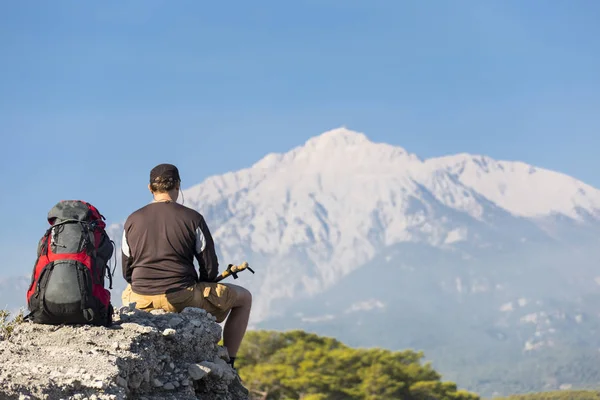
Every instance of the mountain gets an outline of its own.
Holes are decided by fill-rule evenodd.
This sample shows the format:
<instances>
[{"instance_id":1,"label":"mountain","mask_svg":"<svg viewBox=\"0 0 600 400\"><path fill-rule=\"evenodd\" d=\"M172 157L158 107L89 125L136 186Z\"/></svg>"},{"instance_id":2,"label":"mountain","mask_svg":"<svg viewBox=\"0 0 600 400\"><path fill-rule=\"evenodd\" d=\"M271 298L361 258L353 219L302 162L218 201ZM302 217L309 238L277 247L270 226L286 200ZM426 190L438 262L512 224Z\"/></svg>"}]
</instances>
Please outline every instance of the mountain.
<instances>
[{"instance_id":1,"label":"mountain","mask_svg":"<svg viewBox=\"0 0 600 400\"><path fill-rule=\"evenodd\" d=\"M212 177L184 191L185 204L203 213L217 244L221 266L248 260L257 274L243 272L235 283L249 287L254 294L251 328L300 329L331 335L353 346L384 346L391 349L413 348L422 350L444 376L486 396L600 383L595 371L600 347L598 312L600 305L600 272L596 270L600 256L600 191L567 175L515 161L497 161L486 156L463 154L423 159L399 147L373 142L363 134L343 128L328 131L283 154L269 154L247 169ZM110 225L109 234L120 245L122 222ZM118 301L124 283L118 274L113 294Z\"/></svg>"},{"instance_id":2,"label":"mountain","mask_svg":"<svg viewBox=\"0 0 600 400\"><path fill-rule=\"evenodd\" d=\"M211 178L185 191L185 203L205 214L217 242L223 263L251 259L259 271L256 276L244 276L256 293L253 323L285 311L280 305L280 300L317 294L334 285L339 279L371 261L382 250L400 243L419 243L453 252L460 251L465 258L491 247L499 250L519 246L524 242L543 244L569 239L573 233L595 243L599 226L600 191L565 175L516 162L495 161L487 157L462 155L423 160L401 148L381 143L373 143L363 134L344 129L336 129L316 137L284 154L269 154L250 168Z\"/></svg>"},{"instance_id":3,"label":"mountain","mask_svg":"<svg viewBox=\"0 0 600 400\"><path fill-rule=\"evenodd\" d=\"M600 344L596 338L599 275L595 269L600 253L597 249L600 226L600 191L564 174L513 161L497 161L485 156L462 154L424 160L402 148L371 141L363 134L340 128L318 136L284 154L270 154L247 169L210 178L185 191L186 204L203 212L213 231L222 262L251 261L258 274L242 276L239 281L254 290L253 327L282 329L299 328L335 336L357 346L411 347L421 349L447 377L484 394L502 394L600 382L600 378L578 371L599 360L592 358ZM358 310L370 310L367 317L356 318ZM535 367L546 362L549 368Z\"/></svg>"}]
</instances>

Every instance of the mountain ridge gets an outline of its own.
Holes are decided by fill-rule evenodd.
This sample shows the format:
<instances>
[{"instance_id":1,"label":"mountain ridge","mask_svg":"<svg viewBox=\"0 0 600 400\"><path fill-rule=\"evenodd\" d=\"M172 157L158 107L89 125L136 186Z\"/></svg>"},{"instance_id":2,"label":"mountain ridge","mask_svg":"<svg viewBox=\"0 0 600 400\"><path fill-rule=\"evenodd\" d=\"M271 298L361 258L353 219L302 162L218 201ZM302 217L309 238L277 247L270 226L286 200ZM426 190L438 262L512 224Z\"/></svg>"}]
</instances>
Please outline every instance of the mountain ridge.
<instances>
[{"instance_id":1,"label":"mountain ridge","mask_svg":"<svg viewBox=\"0 0 600 400\"><path fill-rule=\"evenodd\" d=\"M420 170L412 171L408 168L404 171L413 172L410 178L418 179L429 174L441 174L445 171L457 176L461 183L468 182L471 188L477 185L472 182L476 177L464 175L465 168L472 169L475 163L482 169L473 173L489 172L509 171L521 174L545 174L544 179L548 181L547 175L560 180L561 184L557 189L558 194L561 188L574 189L567 187L569 183L573 185L580 196L593 195L584 210L593 209L596 218L600 209L600 191L590 185L560 172L539 167L519 161L496 160L488 156L466 153L422 159L401 147L370 141L365 134L338 127L308 140L302 145L283 153L269 153L251 166L234 172L208 177L202 182L186 189L185 194L205 196L209 190L214 190L221 195L231 193L233 188L228 185L218 185L217 183L230 184L232 180L241 182L240 188L253 187L252 183L266 178L269 172L279 172L283 168L289 167L292 162L305 160L310 161L310 157L319 155L326 150L328 157L339 156L340 151L361 155L372 155L376 150L380 150L373 163L361 164L365 168L369 168L368 172L386 175L392 174L385 161L403 159L392 166L398 167L416 167ZM323 172L331 164L317 164L317 169L302 169L303 174ZM513 207L505 208L518 215L531 216L532 212L520 212ZM336 173L348 172L352 168L345 164L343 170L335 170ZM578 218L569 210L561 210L565 215ZM367 173L355 167L351 172ZM544 207L546 215L552 211L550 207ZM498 196L484 196L493 201ZM499 187L500 193L507 188ZM581 201L581 196L574 199ZM222 189L226 186L230 191ZM550 197L545 193L544 198ZM569 201L560 199L564 203ZM564 204L567 209L569 204Z\"/></svg>"}]
</instances>

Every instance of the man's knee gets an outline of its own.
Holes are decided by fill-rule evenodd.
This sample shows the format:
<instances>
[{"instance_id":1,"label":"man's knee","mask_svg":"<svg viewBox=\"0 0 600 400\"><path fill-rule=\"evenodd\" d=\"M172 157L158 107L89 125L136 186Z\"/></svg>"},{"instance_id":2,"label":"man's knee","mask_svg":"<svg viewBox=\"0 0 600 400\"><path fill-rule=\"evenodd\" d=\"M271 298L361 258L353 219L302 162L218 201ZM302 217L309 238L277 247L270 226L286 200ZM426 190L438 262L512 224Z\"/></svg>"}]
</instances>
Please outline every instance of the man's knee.
<instances>
[{"instance_id":1,"label":"man's knee","mask_svg":"<svg viewBox=\"0 0 600 400\"><path fill-rule=\"evenodd\" d=\"M251 306L253 298L252 299L252 294L249 290L245 288L241 288L244 294L243 296L244 298L245 303L249 306Z\"/></svg>"},{"instance_id":2,"label":"man's knee","mask_svg":"<svg viewBox=\"0 0 600 400\"><path fill-rule=\"evenodd\" d=\"M247 289L241 286L235 285L230 285L230 287L236 291L236 302L235 306L238 307L251 307L252 303L252 296L251 292Z\"/></svg>"}]
</instances>

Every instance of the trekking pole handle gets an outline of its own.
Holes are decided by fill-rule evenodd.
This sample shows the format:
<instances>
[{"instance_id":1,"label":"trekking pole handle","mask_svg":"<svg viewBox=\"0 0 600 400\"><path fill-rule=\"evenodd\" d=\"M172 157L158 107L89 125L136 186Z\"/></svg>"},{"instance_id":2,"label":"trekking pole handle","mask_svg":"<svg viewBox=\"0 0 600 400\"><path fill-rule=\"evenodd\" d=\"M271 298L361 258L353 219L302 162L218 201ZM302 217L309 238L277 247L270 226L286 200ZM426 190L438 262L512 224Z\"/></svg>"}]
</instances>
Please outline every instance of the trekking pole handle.
<instances>
[{"instance_id":1,"label":"trekking pole handle","mask_svg":"<svg viewBox=\"0 0 600 400\"><path fill-rule=\"evenodd\" d=\"M237 273L247 269L253 273L254 274L255 272L249 266L248 262L244 261L241 265L234 265L230 264L225 271L215 279L215 282L218 282L226 278L231 275L233 275L234 279L237 279Z\"/></svg>"}]
</instances>

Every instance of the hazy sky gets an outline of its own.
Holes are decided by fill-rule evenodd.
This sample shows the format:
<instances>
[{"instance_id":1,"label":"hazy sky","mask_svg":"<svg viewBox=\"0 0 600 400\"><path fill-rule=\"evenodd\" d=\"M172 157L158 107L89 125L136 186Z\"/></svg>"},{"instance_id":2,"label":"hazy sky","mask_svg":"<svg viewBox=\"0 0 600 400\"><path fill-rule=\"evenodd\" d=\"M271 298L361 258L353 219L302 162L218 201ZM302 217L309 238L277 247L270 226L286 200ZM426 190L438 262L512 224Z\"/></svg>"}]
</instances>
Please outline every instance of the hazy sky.
<instances>
[{"instance_id":1,"label":"hazy sky","mask_svg":"<svg viewBox=\"0 0 600 400\"><path fill-rule=\"evenodd\" d=\"M600 188L600 16L600 2L593 0L567 1L476 0L438 1L319 0L309 1L158 1L154 0L85 2L61 1L0 2L0 132L3 138L0 249L4 254L0 273L22 269L28 275L35 259L35 245L47 226L46 213L59 199L82 198L96 205L114 223L150 200L146 187L150 167L163 161L179 165L186 186L201 182L205 177L249 166L269 152L284 152L329 129L343 126L366 133L372 140L400 145L424 158L459 152L486 154L499 159L519 159L535 165L562 171Z\"/></svg>"}]
</instances>

